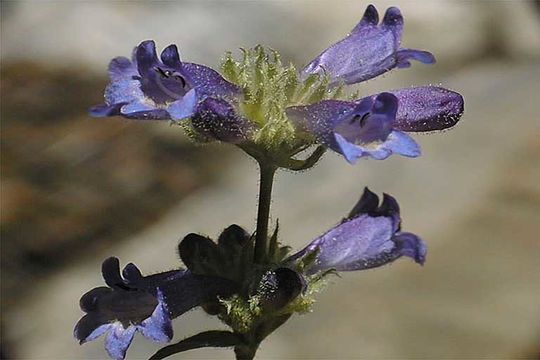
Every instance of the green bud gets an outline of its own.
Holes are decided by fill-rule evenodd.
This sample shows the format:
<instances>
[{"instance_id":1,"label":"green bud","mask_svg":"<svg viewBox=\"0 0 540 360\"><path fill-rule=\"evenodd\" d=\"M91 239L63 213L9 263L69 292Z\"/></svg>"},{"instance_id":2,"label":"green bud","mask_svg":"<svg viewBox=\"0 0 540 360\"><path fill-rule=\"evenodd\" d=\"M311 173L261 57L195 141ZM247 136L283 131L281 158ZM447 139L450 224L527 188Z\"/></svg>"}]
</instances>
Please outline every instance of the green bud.
<instances>
[{"instance_id":1,"label":"green bud","mask_svg":"<svg viewBox=\"0 0 540 360\"><path fill-rule=\"evenodd\" d=\"M322 100L335 98L341 94L341 86L336 89L329 86L329 77L325 74L311 74L305 80L300 80L297 69L291 64L283 65L277 51L258 45L251 49L240 49L242 54L240 59L235 60L230 53L226 53L221 66L223 75L230 81L236 84L243 89L244 96L240 98L237 107L239 115L252 122L256 127L251 139L239 145L246 152L260 161L291 169L304 169L313 166L315 162L305 162L293 158L296 154L314 144L315 140L311 134L307 134L296 127L288 118L285 111L287 107L292 106L311 104Z\"/></svg>"}]
</instances>

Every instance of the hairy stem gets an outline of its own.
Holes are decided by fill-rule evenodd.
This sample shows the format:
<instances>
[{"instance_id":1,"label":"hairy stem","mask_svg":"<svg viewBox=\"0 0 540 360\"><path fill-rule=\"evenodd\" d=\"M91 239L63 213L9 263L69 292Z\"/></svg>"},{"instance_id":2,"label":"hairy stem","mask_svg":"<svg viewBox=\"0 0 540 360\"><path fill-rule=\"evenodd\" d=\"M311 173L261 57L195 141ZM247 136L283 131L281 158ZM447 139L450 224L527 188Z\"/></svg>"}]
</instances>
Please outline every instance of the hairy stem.
<instances>
[{"instance_id":1,"label":"hairy stem","mask_svg":"<svg viewBox=\"0 0 540 360\"><path fill-rule=\"evenodd\" d=\"M268 251L268 228L270 209L273 181L276 168L274 165L265 163L259 160L260 170L260 177L259 200L258 208L256 232L254 256L255 263L260 263L264 261Z\"/></svg>"},{"instance_id":2,"label":"hairy stem","mask_svg":"<svg viewBox=\"0 0 540 360\"><path fill-rule=\"evenodd\" d=\"M237 360L250 360L254 359L257 349L257 347L241 346L236 346L234 349L235 354Z\"/></svg>"}]
</instances>

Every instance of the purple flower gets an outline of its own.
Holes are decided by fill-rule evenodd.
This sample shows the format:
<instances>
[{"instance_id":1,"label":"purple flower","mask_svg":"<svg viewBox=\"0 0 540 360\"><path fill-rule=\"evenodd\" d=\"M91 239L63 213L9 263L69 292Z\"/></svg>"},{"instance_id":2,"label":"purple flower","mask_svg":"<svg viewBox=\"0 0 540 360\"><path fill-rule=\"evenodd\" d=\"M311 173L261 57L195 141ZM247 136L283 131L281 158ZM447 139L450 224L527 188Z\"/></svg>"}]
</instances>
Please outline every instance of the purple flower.
<instances>
[{"instance_id":1,"label":"purple flower","mask_svg":"<svg viewBox=\"0 0 540 360\"><path fill-rule=\"evenodd\" d=\"M435 59L431 53L424 51L400 48L401 37L403 28L403 18L399 9L394 7L388 8L380 25L378 11L373 5L369 5L360 21L347 37L331 46L314 59L303 69L302 74L305 78L308 74L323 73L330 75L331 83L335 84L342 81L348 84L358 83L370 79L386 72L396 67L405 68L410 66L410 59L429 64L435 63Z\"/></svg>"},{"instance_id":2,"label":"purple flower","mask_svg":"<svg viewBox=\"0 0 540 360\"><path fill-rule=\"evenodd\" d=\"M294 106L286 109L287 116L303 130L312 133L318 141L344 156L348 162L353 163L365 156L380 160L385 159L394 153L409 157L416 157L420 155L420 146L404 132L420 132L446 129L455 125L463 113L464 103L461 94L439 87L425 86L387 92L352 101L327 100L304 106ZM399 9L393 7L388 9L380 25L377 11L373 5L369 5L359 23L346 38L331 46L304 68L302 74L305 78L308 74L323 73L330 77L331 84L336 84L342 81L347 84L354 84L377 76L396 67L400 68L409 67L411 58L430 65L436 61L429 52L400 48L403 19Z\"/></svg>"},{"instance_id":3,"label":"purple flower","mask_svg":"<svg viewBox=\"0 0 540 360\"><path fill-rule=\"evenodd\" d=\"M366 156L379 160L385 159L394 153L409 157L416 157L420 155L420 146L403 131L414 132L441 130L455 125L463 112L463 98L458 93L439 87L426 86L399 90L378 94L354 101L325 100L311 105L290 107L286 110L287 116L303 130L313 133L319 142L344 156L348 162L354 163L360 158Z\"/></svg>"},{"instance_id":4,"label":"purple flower","mask_svg":"<svg viewBox=\"0 0 540 360\"><path fill-rule=\"evenodd\" d=\"M121 115L133 119L165 119L180 120L188 118L195 113L199 101L207 97L226 98L232 98L239 94L239 88L223 79L217 72L205 66L181 61L178 52L176 45L170 45L161 52L161 59L158 58L154 42L150 40L143 42L135 48L131 61L124 57L118 57L112 60L109 66L109 75L111 82L105 90L105 104L93 107L90 111L91 115L97 117Z\"/></svg>"},{"instance_id":5,"label":"purple flower","mask_svg":"<svg viewBox=\"0 0 540 360\"><path fill-rule=\"evenodd\" d=\"M239 143L248 139L257 128L246 119L238 115L236 110L232 104L222 99L211 98L209 97L200 103L195 114L192 118L192 125L199 134L209 138L231 143Z\"/></svg>"},{"instance_id":6,"label":"purple flower","mask_svg":"<svg viewBox=\"0 0 540 360\"><path fill-rule=\"evenodd\" d=\"M402 256L411 257L416 263L424 264L426 253L426 247L423 241L414 234L400 231L401 221L398 203L392 196L384 194L382 202L379 206L379 197L366 188L361 198L348 216L341 223L310 243L307 247L290 257L288 261L295 261L316 250L316 256L313 265L306 270L310 274L333 269L340 271L346 271L363 270L381 266L391 262Z\"/></svg>"},{"instance_id":7,"label":"purple flower","mask_svg":"<svg viewBox=\"0 0 540 360\"><path fill-rule=\"evenodd\" d=\"M105 282L109 287L95 287L80 298L80 307L87 314L81 318L74 329L74 335L82 344L93 340L106 333L105 348L110 357L114 359L123 359L136 331L154 342L167 342L172 339L173 333L171 319L179 316L192 308L213 300L219 295L228 296L236 291L236 285L227 280L215 277L195 275L188 270L175 270L144 277L134 264L127 264L120 276L119 259L112 257L103 262L102 271Z\"/></svg>"}]
</instances>

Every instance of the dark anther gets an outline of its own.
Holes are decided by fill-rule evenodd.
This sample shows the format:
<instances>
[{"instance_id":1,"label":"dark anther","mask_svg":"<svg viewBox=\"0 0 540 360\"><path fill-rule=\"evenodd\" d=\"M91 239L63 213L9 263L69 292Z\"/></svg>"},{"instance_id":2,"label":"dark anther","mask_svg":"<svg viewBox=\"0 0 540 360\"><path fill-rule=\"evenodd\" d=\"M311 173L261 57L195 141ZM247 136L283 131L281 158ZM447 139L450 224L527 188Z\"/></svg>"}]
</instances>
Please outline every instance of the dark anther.
<instances>
[{"instance_id":1,"label":"dark anther","mask_svg":"<svg viewBox=\"0 0 540 360\"><path fill-rule=\"evenodd\" d=\"M358 121L359 122L359 126L362 127L364 126L366 121L370 115L370 113L368 112L361 116L357 114L358 115L352 116L354 117L350 120L350 124L353 124Z\"/></svg>"},{"instance_id":2,"label":"dark anther","mask_svg":"<svg viewBox=\"0 0 540 360\"><path fill-rule=\"evenodd\" d=\"M182 87L186 87L186 82L184 78L180 75L169 70L163 70L163 69L159 67L155 67L154 70L158 73L164 78L171 78L176 81L180 82Z\"/></svg>"},{"instance_id":3,"label":"dark anther","mask_svg":"<svg viewBox=\"0 0 540 360\"><path fill-rule=\"evenodd\" d=\"M168 78L172 75L171 71L167 70L163 70L163 69L159 67L155 67L154 70L159 73L162 77L167 78Z\"/></svg>"},{"instance_id":4,"label":"dark anther","mask_svg":"<svg viewBox=\"0 0 540 360\"><path fill-rule=\"evenodd\" d=\"M184 78L181 76L177 74L175 74L174 77L174 79L180 82L181 82L182 87L185 87L186 86L186 82Z\"/></svg>"},{"instance_id":5,"label":"dark anther","mask_svg":"<svg viewBox=\"0 0 540 360\"><path fill-rule=\"evenodd\" d=\"M365 114L361 117L360 122L360 127L362 127L366 124L365 123L370 115L369 111L368 113Z\"/></svg>"}]
</instances>

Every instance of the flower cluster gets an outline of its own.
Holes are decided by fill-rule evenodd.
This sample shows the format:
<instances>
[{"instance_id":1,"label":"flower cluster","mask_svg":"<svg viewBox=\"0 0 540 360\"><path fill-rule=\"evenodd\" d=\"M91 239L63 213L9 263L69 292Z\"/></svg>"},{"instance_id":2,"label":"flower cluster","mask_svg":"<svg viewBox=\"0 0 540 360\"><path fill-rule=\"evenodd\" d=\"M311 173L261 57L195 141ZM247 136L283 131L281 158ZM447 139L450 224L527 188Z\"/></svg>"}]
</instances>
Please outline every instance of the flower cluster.
<instances>
[{"instance_id":1,"label":"flower cluster","mask_svg":"<svg viewBox=\"0 0 540 360\"><path fill-rule=\"evenodd\" d=\"M268 54L260 45L250 50L243 50L243 58L236 62L228 52L223 62L221 74L205 66L181 61L175 44L166 47L158 58L154 41L144 41L135 49L131 60L121 57L113 59L109 66L110 83L105 92L105 104L90 109L93 116L110 116L119 115L133 119L170 120L183 123L197 138L213 139L237 144L255 157L269 159L281 167L291 167L294 162L290 158L313 144L320 144L341 154L351 163L362 157L384 159L393 153L414 158L420 154L419 145L405 132L422 132L446 129L456 124L463 112L463 99L458 93L436 86L411 87L358 98L350 99L343 95L343 87L371 79L392 69L409 67L411 59L431 65L436 59L428 52L400 47L403 19L398 8L389 8L381 22L374 6L369 5L358 25L344 39L329 47L299 72L292 64L284 66L275 50Z\"/></svg>"},{"instance_id":2,"label":"flower cluster","mask_svg":"<svg viewBox=\"0 0 540 360\"><path fill-rule=\"evenodd\" d=\"M210 315L218 315L221 320L231 327L238 336L234 345L240 346L247 341L245 337L253 328L258 337L254 340L260 342L273 330L276 319L288 318L294 312L307 312L314 301L312 297L324 284L324 277L333 271L348 271L369 269L387 264L402 256L406 256L421 264L425 261L426 247L422 240L414 234L400 231L401 220L397 201L386 193L380 206L378 196L366 188L361 198L342 222L306 246L303 250L287 257L290 248L277 244L277 228L272 238L269 253L261 264L255 263L253 257L253 237L238 225L232 225L223 231L216 242L209 238L198 234L188 234L178 245L180 258L188 268L144 276L136 266L130 263L120 273L119 260L113 257L103 261L102 272L107 287L93 288L80 299L81 309L87 313L76 325L74 335L82 343L93 340L106 333L105 348L112 359L123 359L136 331L154 342L169 342L173 335L171 320L200 305Z\"/></svg>"},{"instance_id":3,"label":"flower cluster","mask_svg":"<svg viewBox=\"0 0 540 360\"><path fill-rule=\"evenodd\" d=\"M410 67L412 60L431 65L436 60L430 52L400 47L404 19L397 8L388 8L381 22L375 6L369 5L360 21L346 37L325 50L299 72L292 64L283 65L277 52L259 46L243 51L238 61L228 52L223 60L220 73L206 66L181 61L176 45L167 46L158 58L154 41L145 41L135 48L131 59L120 57L113 59L109 66L110 83L105 90L105 103L92 108L90 114L97 117L116 116L142 120L167 120L182 126L191 137L199 141L220 141L234 144L256 159L261 167L261 189L256 231L251 234L235 224L226 228L216 241L199 234L189 234L178 244L179 256L186 267L144 277L134 264L128 264L120 275L119 260L111 257L103 263L103 277L108 287L93 288L81 298L80 307L87 314L76 324L75 337L82 343L93 340L106 332L105 347L112 359L123 359L136 331L154 342L169 342L173 336L171 320L198 306L228 325L232 331L207 331L161 349L151 358L160 359L175 353L205 346L234 347L237 358L253 359L260 342L295 313L303 313L309 310L316 292L324 287L326 276L335 272L361 270L382 266L404 256L422 265L426 256L426 245L416 234L401 231L401 218L398 203L391 195L384 194L382 200L367 188L349 214L337 225L294 254L278 240L278 225L268 237L268 222L273 174L279 168L302 170L313 166L328 148L340 154L351 164L364 157L381 160L394 154L410 157L420 156L420 146L407 133L440 130L455 126L463 112L463 98L456 92L438 86L421 86L388 91L363 97L345 95L344 87L368 80L393 69ZM314 149L304 159L299 157L309 149Z\"/></svg>"}]
</instances>

